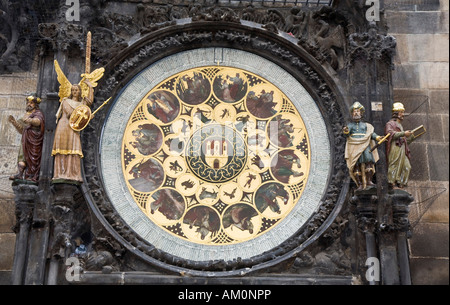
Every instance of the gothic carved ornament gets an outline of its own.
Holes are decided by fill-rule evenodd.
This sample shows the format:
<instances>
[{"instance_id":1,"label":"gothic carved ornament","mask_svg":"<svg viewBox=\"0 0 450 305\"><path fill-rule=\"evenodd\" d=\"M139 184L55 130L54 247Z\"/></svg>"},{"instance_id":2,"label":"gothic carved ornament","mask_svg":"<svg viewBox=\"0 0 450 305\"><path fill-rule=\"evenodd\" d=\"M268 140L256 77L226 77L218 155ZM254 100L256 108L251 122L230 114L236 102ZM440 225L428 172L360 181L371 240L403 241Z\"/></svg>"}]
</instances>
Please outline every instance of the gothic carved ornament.
<instances>
[{"instance_id":1,"label":"gothic carved ornament","mask_svg":"<svg viewBox=\"0 0 450 305\"><path fill-rule=\"evenodd\" d=\"M106 193L97 151L102 127L107 118L105 112L99 113L97 120L85 129L82 136L83 146L93 148L86 152L84 161L86 182L84 186L91 206L110 233L125 244L128 249L143 259L177 273L202 274L206 271L230 274L247 273L283 260L294 255L307 245L312 236L324 230L334 218L343 201L342 195L346 188L345 177L345 163L343 159L343 151L345 142L341 139L340 132L343 120L339 98L326 80L317 72L318 66L313 66L307 62L297 53L269 39L263 35L248 32L238 27L223 29L219 26L213 30L207 30L200 24L187 31L156 35L149 35L147 41L142 41L127 51L127 56L107 67L103 84L99 85L99 97L116 96L121 88L129 82L130 77L141 71L142 67L172 54L177 54L180 49L213 46L219 48L225 47L229 48L238 45L242 48L256 50L263 56L271 56L301 79L303 83L316 97L318 105L330 131L330 143L334 148L334 157L328 185L320 200L317 211L293 236L272 249L248 258L219 259L199 261L176 256L163 251L139 235L123 219Z\"/></svg>"}]
</instances>

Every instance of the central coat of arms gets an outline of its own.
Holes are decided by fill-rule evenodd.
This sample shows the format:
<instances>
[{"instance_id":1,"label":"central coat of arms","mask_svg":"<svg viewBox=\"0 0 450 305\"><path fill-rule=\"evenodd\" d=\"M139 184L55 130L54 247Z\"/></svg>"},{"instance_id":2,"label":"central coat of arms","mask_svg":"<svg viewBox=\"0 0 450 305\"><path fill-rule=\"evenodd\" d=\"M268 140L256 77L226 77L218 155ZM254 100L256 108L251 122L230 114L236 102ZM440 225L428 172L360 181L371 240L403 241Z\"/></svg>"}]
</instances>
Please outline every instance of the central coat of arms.
<instances>
[{"instance_id":1,"label":"central coat of arms","mask_svg":"<svg viewBox=\"0 0 450 305\"><path fill-rule=\"evenodd\" d=\"M245 167L247 158L247 149L244 141L241 135L233 129L224 125L212 124L201 128L195 132L188 142L186 154L186 162L193 173L199 178L205 181L218 183L228 181L236 177Z\"/></svg>"}]
</instances>

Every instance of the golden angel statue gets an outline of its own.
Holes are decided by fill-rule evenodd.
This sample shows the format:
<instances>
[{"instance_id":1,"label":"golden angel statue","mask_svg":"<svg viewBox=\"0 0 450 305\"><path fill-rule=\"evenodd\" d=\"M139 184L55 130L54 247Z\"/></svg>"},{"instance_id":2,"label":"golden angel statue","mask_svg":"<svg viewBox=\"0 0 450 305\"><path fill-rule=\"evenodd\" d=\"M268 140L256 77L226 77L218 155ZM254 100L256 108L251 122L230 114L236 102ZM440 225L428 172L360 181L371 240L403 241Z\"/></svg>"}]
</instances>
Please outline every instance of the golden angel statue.
<instances>
[{"instance_id":1,"label":"golden angel statue","mask_svg":"<svg viewBox=\"0 0 450 305\"><path fill-rule=\"evenodd\" d=\"M52 156L54 156L54 164L53 183L82 183L81 168L81 159L83 155L81 143L80 132L88 123L92 117L90 106L92 105L94 94L93 90L97 85L97 81L104 75L104 68L97 69L89 74L89 68L86 68L86 73L81 74L82 80L77 84L71 84L63 72L56 59L54 62L58 81L60 85L59 89L60 105L56 115L57 126L56 127L52 152Z\"/></svg>"}]
</instances>

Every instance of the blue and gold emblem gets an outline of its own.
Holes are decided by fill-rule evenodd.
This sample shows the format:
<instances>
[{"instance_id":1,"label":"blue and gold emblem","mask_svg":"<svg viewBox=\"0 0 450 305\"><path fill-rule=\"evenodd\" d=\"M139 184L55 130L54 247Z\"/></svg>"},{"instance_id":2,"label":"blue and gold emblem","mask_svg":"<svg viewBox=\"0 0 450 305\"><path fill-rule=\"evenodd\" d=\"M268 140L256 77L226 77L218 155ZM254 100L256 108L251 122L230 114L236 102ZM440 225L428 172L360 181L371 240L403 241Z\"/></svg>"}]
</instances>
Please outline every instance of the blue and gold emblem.
<instances>
[{"instance_id":1,"label":"blue and gold emblem","mask_svg":"<svg viewBox=\"0 0 450 305\"><path fill-rule=\"evenodd\" d=\"M212 124L211 125L201 128L195 132L188 142L186 154L186 162L193 174L202 180L214 183L223 183L231 180L240 174L246 165L247 157L247 147L240 133L233 129L224 125Z\"/></svg>"}]
</instances>

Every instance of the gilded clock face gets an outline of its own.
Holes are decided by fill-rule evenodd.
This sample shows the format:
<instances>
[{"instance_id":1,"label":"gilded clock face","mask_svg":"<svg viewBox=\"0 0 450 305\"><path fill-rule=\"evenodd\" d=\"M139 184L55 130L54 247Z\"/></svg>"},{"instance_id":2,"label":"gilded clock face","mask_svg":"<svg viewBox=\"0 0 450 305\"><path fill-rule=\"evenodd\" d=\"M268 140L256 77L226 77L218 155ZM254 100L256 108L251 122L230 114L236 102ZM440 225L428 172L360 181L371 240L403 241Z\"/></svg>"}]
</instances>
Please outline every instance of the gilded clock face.
<instances>
[{"instance_id":1,"label":"gilded clock face","mask_svg":"<svg viewBox=\"0 0 450 305\"><path fill-rule=\"evenodd\" d=\"M122 169L127 188L135 203L152 222L168 233L188 242L212 245L237 244L264 234L274 228L292 209L301 195L310 170L310 145L304 122L293 103L274 85L262 77L243 69L218 66L206 66L183 71L164 80L152 89L142 98L133 112L126 126L122 143Z\"/></svg>"},{"instance_id":2,"label":"gilded clock face","mask_svg":"<svg viewBox=\"0 0 450 305\"><path fill-rule=\"evenodd\" d=\"M326 191L332 166L330 144L326 124L315 101L298 80L278 65L257 55L240 50L223 48L202 48L180 52L164 58L143 69L123 87L114 100L103 127L99 153L104 189L117 215L138 236L160 252L191 261L231 260L252 258L278 247L301 230L315 214Z\"/></svg>"}]
</instances>

